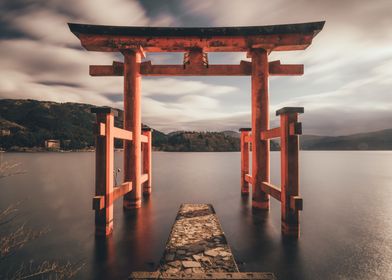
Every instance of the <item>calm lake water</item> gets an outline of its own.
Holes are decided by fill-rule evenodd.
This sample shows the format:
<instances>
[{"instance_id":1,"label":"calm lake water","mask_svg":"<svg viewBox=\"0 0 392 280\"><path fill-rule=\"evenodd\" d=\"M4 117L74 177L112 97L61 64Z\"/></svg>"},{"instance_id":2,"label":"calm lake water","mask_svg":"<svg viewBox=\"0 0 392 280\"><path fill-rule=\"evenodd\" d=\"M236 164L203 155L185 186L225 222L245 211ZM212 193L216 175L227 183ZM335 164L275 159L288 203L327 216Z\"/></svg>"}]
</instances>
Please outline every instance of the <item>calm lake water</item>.
<instances>
[{"instance_id":1,"label":"calm lake water","mask_svg":"<svg viewBox=\"0 0 392 280\"><path fill-rule=\"evenodd\" d=\"M304 210L301 215L301 239L297 242L282 241L280 230L280 205L272 199L270 212L266 215L252 214L249 200L242 200L240 194L240 153L153 153L153 194L149 200L143 202L143 207L133 213L123 213L120 200L115 204L114 235L106 242L94 239L94 213L91 208L94 191L94 153L38 153L30 154L4 153L0 155L2 161L20 162L24 174L0 179L0 208L4 209L10 204L21 201L19 214L13 223L27 222L27 226L37 229L49 227L49 232L33 241L0 264L2 277L8 269L32 261L53 260L82 262L86 265L78 275L77 279L125 279L132 270L154 270L159 261L180 204L185 202L212 203L220 220L236 259L242 271L269 271L275 273L279 279L392 279L392 152L300 152L301 180L301 194L304 199ZM272 182L279 185L280 165L278 152L272 152L271 172ZM122 153L116 153L116 166L122 167Z\"/></svg>"}]
</instances>

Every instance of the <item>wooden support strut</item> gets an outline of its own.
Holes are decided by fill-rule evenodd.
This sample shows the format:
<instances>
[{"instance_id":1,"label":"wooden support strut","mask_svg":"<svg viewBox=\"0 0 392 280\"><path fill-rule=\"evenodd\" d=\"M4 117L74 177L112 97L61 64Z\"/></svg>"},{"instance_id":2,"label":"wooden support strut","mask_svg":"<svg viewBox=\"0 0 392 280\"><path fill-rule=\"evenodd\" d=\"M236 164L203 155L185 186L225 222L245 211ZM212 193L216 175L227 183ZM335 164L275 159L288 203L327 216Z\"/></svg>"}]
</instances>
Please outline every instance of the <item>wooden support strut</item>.
<instances>
[{"instance_id":1,"label":"wooden support strut","mask_svg":"<svg viewBox=\"0 0 392 280\"><path fill-rule=\"evenodd\" d=\"M280 115L281 129L281 219L282 235L289 236L298 238L300 234L299 217L299 210L302 210L302 200L299 196L299 169L298 164L299 160L298 156L299 152L299 143L298 130L295 132L298 122L298 114L305 112L302 107L286 107L277 111L275 115Z\"/></svg>"},{"instance_id":2,"label":"wooden support strut","mask_svg":"<svg viewBox=\"0 0 392 280\"><path fill-rule=\"evenodd\" d=\"M260 135L261 139L262 140L266 140L274 138L276 138L280 137L281 133L281 131L280 127L271 129L263 131L262 131Z\"/></svg>"},{"instance_id":3,"label":"wooden support strut","mask_svg":"<svg viewBox=\"0 0 392 280\"><path fill-rule=\"evenodd\" d=\"M202 63L185 67L182 65L152 65L151 61L140 62L140 74L147 76L248 76L252 74L251 62L242 60L239 65L208 65L208 68ZM301 64L292 64L282 65L279 60L275 61L269 62L269 75L274 76L286 76L303 75L304 71L304 66ZM112 65L90 65L90 69L89 71L91 76L123 76L124 71L124 67L123 63L114 61Z\"/></svg>"},{"instance_id":4,"label":"wooden support strut","mask_svg":"<svg viewBox=\"0 0 392 280\"><path fill-rule=\"evenodd\" d=\"M249 181L248 181L246 176L248 175L249 171L249 154L250 148L249 141L246 141L246 138L250 136L249 135L251 130L250 128L242 128L240 129L241 135L241 144L240 142L241 148L241 194L244 195L248 195L249 193Z\"/></svg>"},{"instance_id":5,"label":"wooden support strut","mask_svg":"<svg viewBox=\"0 0 392 280\"><path fill-rule=\"evenodd\" d=\"M103 138L99 133L96 137L96 164L95 197L93 201L93 207L95 210L95 234L99 236L101 235L106 236L111 234L113 230L113 205L110 200L105 199L103 203L99 197L103 197L107 198L113 191L113 183L114 149L114 138L112 134L114 125L114 116L116 112L110 108L94 108L90 111L97 114L96 117L97 125L101 123L105 123L105 135Z\"/></svg>"},{"instance_id":6,"label":"wooden support strut","mask_svg":"<svg viewBox=\"0 0 392 280\"><path fill-rule=\"evenodd\" d=\"M147 128L143 128L143 137L144 135L147 139L147 140L142 147L143 159L143 165L142 172L147 176L147 180L143 183L143 195L148 197L151 193L152 189L152 129Z\"/></svg>"},{"instance_id":7,"label":"wooden support strut","mask_svg":"<svg viewBox=\"0 0 392 280\"><path fill-rule=\"evenodd\" d=\"M113 126L113 131L112 133L114 138L131 141L132 139L132 132L120 128L114 127ZM101 136L105 136L106 134L106 127L104 123L99 123L98 126L98 134Z\"/></svg>"}]
</instances>

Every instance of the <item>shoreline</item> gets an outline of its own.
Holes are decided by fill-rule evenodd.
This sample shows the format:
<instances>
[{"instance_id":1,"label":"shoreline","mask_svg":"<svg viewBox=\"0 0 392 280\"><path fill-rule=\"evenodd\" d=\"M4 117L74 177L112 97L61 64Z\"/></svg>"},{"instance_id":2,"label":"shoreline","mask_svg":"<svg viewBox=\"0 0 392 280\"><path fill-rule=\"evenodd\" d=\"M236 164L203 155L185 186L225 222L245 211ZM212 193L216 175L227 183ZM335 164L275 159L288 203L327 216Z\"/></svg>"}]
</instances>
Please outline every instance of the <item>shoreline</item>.
<instances>
[{"instance_id":1,"label":"shoreline","mask_svg":"<svg viewBox=\"0 0 392 280\"><path fill-rule=\"evenodd\" d=\"M95 149L91 149L69 150L48 150L43 148L41 149L32 149L4 150L0 150L0 153L72 153L91 152L95 152ZM299 150L302 152L392 152L392 150L381 149L377 149L359 150L361 149L351 150L347 149L347 150L338 149L334 150L324 150L320 149L320 150L307 149L305 150ZM235 153L235 152L239 153L241 151L184 151L162 150L159 149L155 150L153 148L153 152L179 153L229 153L227 152ZM124 149L115 149L114 152L122 152ZM280 152L280 150L272 150L269 152Z\"/></svg>"}]
</instances>

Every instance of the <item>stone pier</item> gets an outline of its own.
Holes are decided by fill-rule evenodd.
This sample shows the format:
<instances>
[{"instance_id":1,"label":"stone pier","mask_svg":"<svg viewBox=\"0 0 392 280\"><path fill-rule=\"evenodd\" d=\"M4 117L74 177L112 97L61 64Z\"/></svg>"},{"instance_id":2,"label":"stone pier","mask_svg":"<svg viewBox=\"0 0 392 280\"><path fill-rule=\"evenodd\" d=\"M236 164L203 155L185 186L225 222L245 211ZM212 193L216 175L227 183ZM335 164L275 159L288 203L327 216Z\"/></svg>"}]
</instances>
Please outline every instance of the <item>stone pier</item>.
<instances>
[{"instance_id":1,"label":"stone pier","mask_svg":"<svg viewBox=\"0 0 392 280\"><path fill-rule=\"evenodd\" d=\"M228 244L212 205L206 204L182 204L178 213L157 271L155 272L133 272L129 279L266 279L264 280L276 279L272 273L252 273L248 272L240 273L231 250Z\"/></svg>"}]
</instances>

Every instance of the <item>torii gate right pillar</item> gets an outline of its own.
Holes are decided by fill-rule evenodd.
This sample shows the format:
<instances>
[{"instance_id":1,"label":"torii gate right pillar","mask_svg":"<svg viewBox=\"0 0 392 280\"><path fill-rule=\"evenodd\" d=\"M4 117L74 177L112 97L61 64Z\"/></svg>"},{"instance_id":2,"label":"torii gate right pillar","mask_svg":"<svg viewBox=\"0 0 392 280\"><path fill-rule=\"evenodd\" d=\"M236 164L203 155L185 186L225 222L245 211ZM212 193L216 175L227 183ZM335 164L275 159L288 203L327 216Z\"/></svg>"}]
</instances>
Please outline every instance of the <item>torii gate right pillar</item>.
<instances>
[{"instance_id":1,"label":"torii gate right pillar","mask_svg":"<svg viewBox=\"0 0 392 280\"><path fill-rule=\"evenodd\" d=\"M253 180L252 189L252 207L256 209L269 210L269 195L263 192L261 186L261 182L270 182L270 145L269 140L261 140L261 132L269 129L269 103L268 82L269 68L267 51L263 49L253 49L250 53L252 61L252 71L251 80L252 96L251 100L252 116L252 176Z\"/></svg>"}]
</instances>

